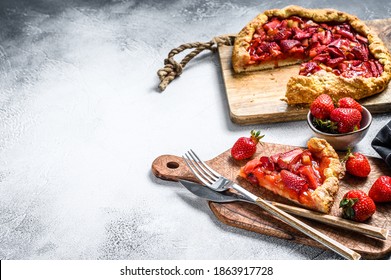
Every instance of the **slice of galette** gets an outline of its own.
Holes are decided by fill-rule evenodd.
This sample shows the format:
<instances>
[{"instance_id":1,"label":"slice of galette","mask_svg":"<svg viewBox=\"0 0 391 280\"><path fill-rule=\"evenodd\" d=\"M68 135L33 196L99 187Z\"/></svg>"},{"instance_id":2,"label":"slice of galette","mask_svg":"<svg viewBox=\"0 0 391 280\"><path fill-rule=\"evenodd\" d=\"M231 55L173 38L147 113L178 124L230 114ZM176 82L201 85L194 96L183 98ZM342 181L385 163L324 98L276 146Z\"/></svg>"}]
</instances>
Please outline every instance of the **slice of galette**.
<instances>
[{"instance_id":1,"label":"slice of galette","mask_svg":"<svg viewBox=\"0 0 391 280\"><path fill-rule=\"evenodd\" d=\"M339 181L344 175L344 169L340 162L338 155L332 147L326 140L317 138L311 138L307 143L308 149L297 148L290 151L269 156L264 156L250 161L240 169L240 176L244 178L254 185L268 189L274 193L297 203L307 208L313 209L324 213L328 213L333 205L335 196L339 188Z\"/></svg>"},{"instance_id":2,"label":"slice of galette","mask_svg":"<svg viewBox=\"0 0 391 280\"><path fill-rule=\"evenodd\" d=\"M232 59L233 68L236 73L268 69L301 63L298 75L291 77L288 82L285 99L288 104L309 104L320 94L327 93L335 100L348 96L358 100L379 93L385 89L391 78L391 56L381 39L374 33L357 17L343 12L329 9L307 9L297 6L289 6L283 9L268 10L259 15L244 27L236 38L233 50Z\"/></svg>"}]
</instances>

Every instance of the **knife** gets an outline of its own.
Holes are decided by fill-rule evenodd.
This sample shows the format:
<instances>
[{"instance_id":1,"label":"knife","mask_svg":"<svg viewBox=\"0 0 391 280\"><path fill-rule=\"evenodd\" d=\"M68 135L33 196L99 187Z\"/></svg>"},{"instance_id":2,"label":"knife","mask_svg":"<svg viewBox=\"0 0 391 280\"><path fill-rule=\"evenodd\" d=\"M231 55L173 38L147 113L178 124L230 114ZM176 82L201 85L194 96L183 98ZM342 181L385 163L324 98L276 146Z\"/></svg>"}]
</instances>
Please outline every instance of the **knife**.
<instances>
[{"instance_id":1,"label":"knife","mask_svg":"<svg viewBox=\"0 0 391 280\"><path fill-rule=\"evenodd\" d=\"M386 240L390 231L387 229L376 227L363 223L359 223L338 217L317 212L302 208L275 202L267 201L271 204L289 213L302 217L318 221L322 223L341 228L360 233L368 236ZM253 203L243 195L226 191L224 192L217 192L200 184L183 180L178 181L189 191L197 196L213 202L224 203L239 201Z\"/></svg>"}]
</instances>

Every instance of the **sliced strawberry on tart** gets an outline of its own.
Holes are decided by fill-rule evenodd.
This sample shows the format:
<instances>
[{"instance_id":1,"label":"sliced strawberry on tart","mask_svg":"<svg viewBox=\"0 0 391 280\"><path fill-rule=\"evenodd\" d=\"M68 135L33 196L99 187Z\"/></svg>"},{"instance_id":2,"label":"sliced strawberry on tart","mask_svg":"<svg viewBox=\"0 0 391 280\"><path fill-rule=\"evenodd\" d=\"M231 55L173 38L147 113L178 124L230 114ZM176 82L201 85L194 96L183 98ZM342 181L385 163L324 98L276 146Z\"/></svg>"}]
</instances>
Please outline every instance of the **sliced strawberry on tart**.
<instances>
[{"instance_id":1,"label":"sliced strawberry on tart","mask_svg":"<svg viewBox=\"0 0 391 280\"><path fill-rule=\"evenodd\" d=\"M268 10L256 17L241 30L235 40L232 57L233 70L237 73L275 68L295 64L300 64L298 75L291 77L288 82L285 98L288 104L309 104L320 94L327 93L335 100L348 96L357 100L380 92L385 89L391 78L391 57L386 47L379 37L374 33L357 17L346 13L330 9L307 9L297 6L289 6L283 9Z\"/></svg>"},{"instance_id":2,"label":"sliced strawberry on tart","mask_svg":"<svg viewBox=\"0 0 391 280\"><path fill-rule=\"evenodd\" d=\"M334 202L335 196L339 188L339 180L344 176L344 170L335 151L332 147L326 140L317 138L311 138L307 143L308 149L297 148L284 153L280 153L269 156L264 156L250 161L240 169L240 176L244 178L254 185L268 189L274 193L297 203L305 207L325 213L329 212Z\"/></svg>"}]
</instances>

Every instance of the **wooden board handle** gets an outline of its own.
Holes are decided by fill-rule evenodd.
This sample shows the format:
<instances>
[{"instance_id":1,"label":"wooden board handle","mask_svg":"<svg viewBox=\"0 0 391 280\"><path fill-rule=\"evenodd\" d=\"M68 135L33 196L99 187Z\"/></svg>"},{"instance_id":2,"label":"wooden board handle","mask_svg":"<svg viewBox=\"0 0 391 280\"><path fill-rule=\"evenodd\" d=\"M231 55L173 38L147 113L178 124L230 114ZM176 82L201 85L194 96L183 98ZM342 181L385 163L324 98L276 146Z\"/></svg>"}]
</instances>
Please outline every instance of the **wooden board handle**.
<instances>
[{"instance_id":1,"label":"wooden board handle","mask_svg":"<svg viewBox=\"0 0 391 280\"><path fill-rule=\"evenodd\" d=\"M186 164L182 158L177 156L171 155L161 155L154 160L152 164L152 171L155 176L159 178L164 180L175 181L181 180L197 181L193 174L189 170Z\"/></svg>"}]
</instances>

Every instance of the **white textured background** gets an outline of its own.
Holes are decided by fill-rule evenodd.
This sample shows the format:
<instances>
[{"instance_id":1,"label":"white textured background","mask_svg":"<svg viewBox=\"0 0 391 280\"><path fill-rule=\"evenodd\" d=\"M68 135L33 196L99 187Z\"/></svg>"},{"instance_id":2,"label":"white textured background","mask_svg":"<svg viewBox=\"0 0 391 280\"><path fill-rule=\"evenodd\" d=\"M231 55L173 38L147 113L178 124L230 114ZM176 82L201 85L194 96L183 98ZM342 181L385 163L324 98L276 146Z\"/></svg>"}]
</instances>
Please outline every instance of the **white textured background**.
<instances>
[{"instance_id":1,"label":"white textured background","mask_svg":"<svg viewBox=\"0 0 391 280\"><path fill-rule=\"evenodd\" d=\"M171 84L163 94L157 91L158 80L156 73L170 50L185 42L206 41L217 35L237 32L250 20L265 9L284 7L292 1L184 1L96 1L2 0L0 4L0 259L340 259L334 253L296 244L222 225L211 213L205 201L194 197L176 184L157 179L149 172L152 161L161 154L181 154L190 147L197 150L205 159L214 157L229 148L237 138L253 128L261 129L265 135L264 141L299 145L304 145L310 134L305 122L237 126L230 121L217 55L206 53L188 64L182 76ZM391 1L298 1L293 3L307 7L333 7L358 15L364 20L390 17ZM360 152L377 155L369 145L377 131L390 120L391 114L376 115L367 137L356 147Z\"/></svg>"}]
</instances>

